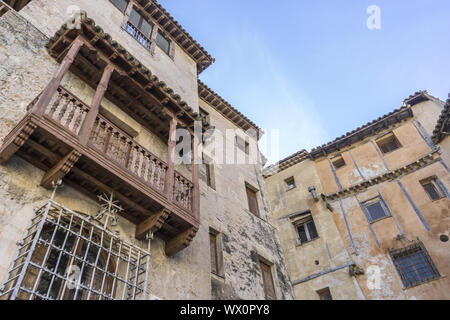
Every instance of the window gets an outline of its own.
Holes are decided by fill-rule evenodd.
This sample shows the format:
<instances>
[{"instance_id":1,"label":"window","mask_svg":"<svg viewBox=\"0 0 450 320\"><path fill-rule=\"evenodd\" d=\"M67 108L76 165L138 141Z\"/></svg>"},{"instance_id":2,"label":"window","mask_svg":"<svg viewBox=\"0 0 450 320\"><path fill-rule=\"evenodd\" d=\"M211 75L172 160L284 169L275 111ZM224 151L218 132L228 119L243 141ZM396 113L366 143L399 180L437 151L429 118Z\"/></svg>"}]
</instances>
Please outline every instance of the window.
<instances>
[{"instance_id":1,"label":"window","mask_svg":"<svg viewBox=\"0 0 450 320\"><path fill-rule=\"evenodd\" d=\"M343 167L347 164L346 163L342 156L341 155L336 157L332 160L333 167L334 165L335 169L338 169Z\"/></svg>"},{"instance_id":2,"label":"window","mask_svg":"<svg viewBox=\"0 0 450 320\"><path fill-rule=\"evenodd\" d=\"M262 275L264 287L265 295L267 300L275 300L276 298L274 283L272 273L272 267L267 263L263 261L262 262L260 257L260 264Z\"/></svg>"},{"instance_id":3,"label":"window","mask_svg":"<svg viewBox=\"0 0 450 320\"><path fill-rule=\"evenodd\" d=\"M124 13L128 5L128 0L109 0L123 13Z\"/></svg>"},{"instance_id":4,"label":"window","mask_svg":"<svg viewBox=\"0 0 450 320\"><path fill-rule=\"evenodd\" d=\"M169 55L170 51L170 41L159 31L158 31L156 39L156 43L165 53Z\"/></svg>"},{"instance_id":5,"label":"window","mask_svg":"<svg viewBox=\"0 0 450 320\"><path fill-rule=\"evenodd\" d=\"M425 180L421 181L421 184L432 201L438 200L443 198L445 195L440 185L440 184L439 180L435 177L431 178L429 178Z\"/></svg>"},{"instance_id":6,"label":"window","mask_svg":"<svg viewBox=\"0 0 450 320\"><path fill-rule=\"evenodd\" d=\"M389 153L398 149L401 147L401 144L393 133L390 133L376 142L378 146L380 149L384 154Z\"/></svg>"},{"instance_id":7,"label":"window","mask_svg":"<svg viewBox=\"0 0 450 320\"><path fill-rule=\"evenodd\" d=\"M329 288L324 288L324 289L317 291L317 293L319 296L320 300L333 300L331 293Z\"/></svg>"},{"instance_id":8,"label":"window","mask_svg":"<svg viewBox=\"0 0 450 320\"><path fill-rule=\"evenodd\" d=\"M199 166L199 173L200 177L207 185L208 186L214 189L215 189L214 168L209 159L208 158L207 160L205 155L203 155L203 161L202 165Z\"/></svg>"},{"instance_id":9,"label":"window","mask_svg":"<svg viewBox=\"0 0 450 320\"><path fill-rule=\"evenodd\" d=\"M257 216L259 216L259 210L257 198L257 190L252 187L248 185L246 185L246 191L248 199L249 211Z\"/></svg>"},{"instance_id":10,"label":"window","mask_svg":"<svg viewBox=\"0 0 450 320\"><path fill-rule=\"evenodd\" d=\"M209 113L204 110L201 108L199 108L199 113L201 117L206 119L207 122L210 122L210 117Z\"/></svg>"},{"instance_id":11,"label":"window","mask_svg":"<svg viewBox=\"0 0 450 320\"><path fill-rule=\"evenodd\" d=\"M319 237L318 234L314 221L311 215L308 216L308 217L296 222L295 225L297 231L298 239L301 245L302 244L311 241Z\"/></svg>"},{"instance_id":12,"label":"window","mask_svg":"<svg viewBox=\"0 0 450 320\"><path fill-rule=\"evenodd\" d=\"M237 147L243 151L247 154L249 154L249 142L246 141L242 138L238 136L236 136L236 143Z\"/></svg>"},{"instance_id":13,"label":"window","mask_svg":"<svg viewBox=\"0 0 450 320\"><path fill-rule=\"evenodd\" d=\"M127 31L141 44L148 49L150 49L150 40L153 27L134 7L130 14L129 20L127 24Z\"/></svg>"},{"instance_id":14,"label":"window","mask_svg":"<svg viewBox=\"0 0 450 320\"><path fill-rule=\"evenodd\" d=\"M419 241L405 248L399 250L391 251L390 254L397 270L402 280L403 284L406 288L414 286L439 278L440 275L433 263L422 243Z\"/></svg>"},{"instance_id":15,"label":"window","mask_svg":"<svg viewBox=\"0 0 450 320\"><path fill-rule=\"evenodd\" d=\"M374 222L383 218L389 216L388 210L387 209L384 204L380 199L376 199L376 200L369 201L363 204L364 207L369 220L369 222Z\"/></svg>"},{"instance_id":16,"label":"window","mask_svg":"<svg viewBox=\"0 0 450 320\"><path fill-rule=\"evenodd\" d=\"M211 265L211 272L217 274L218 272L218 265L217 246L217 238L216 234L211 233L209 234L210 238L210 245Z\"/></svg>"},{"instance_id":17,"label":"window","mask_svg":"<svg viewBox=\"0 0 450 320\"><path fill-rule=\"evenodd\" d=\"M294 177L291 177L287 179L286 178L285 182L287 186L287 189L288 191L292 189L296 188L296 185Z\"/></svg>"},{"instance_id":18,"label":"window","mask_svg":"<svg viewBox=\"0 0 450 320\"><path fill-rule=\"evenodd\" d=\"M210 237L210 245L211 267L211 272L217 276L224 277L223 258L223 254L222 235L218 232L210 228L209 239Z\"/></svg>"}]
</instances>

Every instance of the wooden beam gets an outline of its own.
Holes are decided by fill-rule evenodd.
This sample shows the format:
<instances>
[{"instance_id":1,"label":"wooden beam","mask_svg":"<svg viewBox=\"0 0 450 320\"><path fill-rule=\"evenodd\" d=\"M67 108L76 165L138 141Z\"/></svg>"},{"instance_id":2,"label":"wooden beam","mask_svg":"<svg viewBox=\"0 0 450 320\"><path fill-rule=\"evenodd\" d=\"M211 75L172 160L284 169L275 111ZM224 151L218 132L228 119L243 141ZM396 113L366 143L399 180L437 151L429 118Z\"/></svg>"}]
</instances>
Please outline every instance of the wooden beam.
<instances>
[{"instance_id":1,"label":"wooden beam","mask_svg":"<svg viewBox=\"0 0 450 320\"><path fill-rule=\"evenodd\" d=\"M52 186L52 182L56 182L66 176L70 171L82 155L78 152L73 150L57 163L54 167L47 171L43 178L41 182L41 186L49 190Z\"/></svg>"},{"instance_id":2,"label":"wooden beam","mask_svg":"<svg viewBox=\"0 0 450 320\"><path fill-rule=\"evenodd\" d=\"M24 127L15 137L11 142L3 145L0 150L0 164L2 164L9 160L9 158L21 148L29 138L34 131L37 127L34 123L28 122Z\"/></svg>"},{"instance_id":3,"label":"wooden beam","mask_svg":"<svg viewBox=\"0 0 450 320\"><path fill-rule=\"evenodd\" d=\"M144 240L147 233L150 232L156 232L161 229L164 223L169 216L170 212L166 209L164 209L159 212L145 220L136 226L135 237L139 240Z\"/></svg>"},{"instance_id":4,"label":"wooden beam","mask_svg":"<svg viewBox=\"0 0 450 320\"><path fill-rule=\"evenodd\" d=\"M165 248L165 252L168 257L172 256L189 246L192 241L194 238L198 230L198 227L190 227L190 228L180 234L174 238L166 242Z\"/></svg>"}]
</instances>

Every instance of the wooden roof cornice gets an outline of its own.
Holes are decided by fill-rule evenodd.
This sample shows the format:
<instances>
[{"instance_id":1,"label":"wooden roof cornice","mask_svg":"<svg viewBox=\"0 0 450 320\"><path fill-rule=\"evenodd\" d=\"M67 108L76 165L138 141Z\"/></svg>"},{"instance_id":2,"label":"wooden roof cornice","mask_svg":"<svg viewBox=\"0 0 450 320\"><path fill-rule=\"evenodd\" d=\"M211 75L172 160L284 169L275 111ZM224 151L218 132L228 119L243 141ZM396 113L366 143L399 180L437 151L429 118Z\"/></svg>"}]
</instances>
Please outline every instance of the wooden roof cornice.
<instances>
[{"instance_id":1,"label":"wooden roof cornice","mask_svg":"<svg viewBox=\"0 0 450 320\"><path fill-rule=\"evenodd\" d=\"M309 153L305 150L302 150L280 161L276 164L272 165L268 167L263 170L263 178L267 178L287 169L299 163L311 158Z\"/></svg>"},{"instance_id":2,"label":"wooden roof cornice","mask_svg":"<svg viewBox=\"0 0 450 320\"><path fill-rule=\"evenodd\" d=\"M436 144L440 142L447 136L450 134L450 120L449 122L450 116L450 94L449 92L448 98L445 105L443 110L438 120L434 131L433 132L432 141Z\"/></svg>"},{"instance_id":3,"label":"wooden roof cornice","mask_svg":"<svg viewBox=\"0 0 450 320\"><path fill-rule=\"evenodd\" d=\"M65 23L46 44L49 54L60 62L70 47L71 43L80 35L85 41L85 46L94 54L100 57L107 63L112 63L120 76L127 79L133 87L152 101L158 102L166 112L176 115L181 124L184 124L188 129L192 129L195 121L202 121L203 130L207 130L213 128L204 117L203 117L184 101L180 98L182 97L155 75L144 65L108 34L104 32L100 26L96 25L94 20L83 14L80 21L81 28L69 29ZM124 90L116 86L118 90Z\"/></svg>"},{"instance_id":4,"label":"wooden roof cornice","mask_svg":"<svg viewBox=\"0 0 450 320\"><path fill-rule=\"evenodd\" d=\"M319 158L340 150L364 139L380 132L388 128L393 125L401 122L414 116L411 107L405 104L400 108L395 110L383 116L360 127L338 138L333 141L316 148L312 149L310 153L313 159Z\"/></svg>"},{"instance_id":5,"label":"wooden roof cornice","mask_svg":"<svg viewBox=\"0 0 450 320\"><path fill-rule=\"evenodd\" d=\"M252 129L256 131L258 135L257 139L260 139L263 134L263 132L259 127L231 105L218 94L211 89L205 84L200 80L198 78L198 89L199 97L207 103L214 108L226 118L240 128L245 131Z\"/></svg>"},{"instance_id":6,"label":"wooden roof cornice","mask_svg":"<svg viewBox=\"0 0 450 320\"><path fill-rule=\"evenodd\" d=\"M215 60L197 41L193 39L191 35L155 0L136 0L135 5L138 9L158 24L162 30L186 52L197 64L197 72L199 74L210 66Z\"/></svg>"}]
</instances>

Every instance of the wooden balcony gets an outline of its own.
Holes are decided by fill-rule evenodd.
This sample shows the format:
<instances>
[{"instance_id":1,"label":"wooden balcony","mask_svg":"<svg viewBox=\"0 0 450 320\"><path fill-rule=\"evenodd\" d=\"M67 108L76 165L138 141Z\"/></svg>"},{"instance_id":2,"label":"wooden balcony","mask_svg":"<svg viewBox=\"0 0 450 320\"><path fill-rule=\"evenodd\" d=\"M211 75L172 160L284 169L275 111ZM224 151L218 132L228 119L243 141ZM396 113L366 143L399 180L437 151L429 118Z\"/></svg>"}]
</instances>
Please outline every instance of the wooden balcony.
<instances>
[{"instance_id":1,"label":"wooden balcony","mask_svg":"<svg viewBox=\"0 0 450 320\"><path fill-rule=\"evenodd\" d=\"M126 133L98 113L89 131L87 143L82 142L82 129L88 120L92 108L60 85L51 98L50 103L43 108L42 114L36 114L35 107L45 93L45 91L30 104L28 113L4 140L4 144L0 149L0 163L6 162L12 155L16 154L45 172L41 185L46 188L51 188L52 182L61 179L66 184L97 200L97 196L103 193L113 193L125 209L121 214L124 218L136 224L136 238L143 239L150 230L166 241L166 254L171 255L187 247L199 228L199 211L194 209L194 184L175 170L169 170L169 165L134 140Z\"/></svg>"}]
</instances>

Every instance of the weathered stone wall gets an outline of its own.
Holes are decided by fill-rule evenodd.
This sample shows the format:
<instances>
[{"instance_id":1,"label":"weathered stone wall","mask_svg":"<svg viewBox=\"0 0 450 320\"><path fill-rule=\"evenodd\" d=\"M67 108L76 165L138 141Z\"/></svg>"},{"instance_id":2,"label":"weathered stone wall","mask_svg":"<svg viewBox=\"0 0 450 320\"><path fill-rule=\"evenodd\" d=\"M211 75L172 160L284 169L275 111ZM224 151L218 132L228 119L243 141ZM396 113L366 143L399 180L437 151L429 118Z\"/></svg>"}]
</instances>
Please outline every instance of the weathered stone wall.
<instances>
[{"instance_id":1,"label":"weathered stone wall","mask_svg":"<svg viewBox=\"0 0 450 320\"><path fill-rule=\"evenodd\" d=\"M213 298L218 299L265 299L261 272L258 260L258 255L273 264L272 273L276 288L277 299L292 299L293 295L281 250L278 238L269 220L269 209L266 202L265 187L261 172L261 161L256 164L213 164L215 190L207 186L205 182L201 181L201 211L209 227L223 234L224 278L211 275ZM216 133L223 136L224 143L235 146L234 135L226 135L226 129L236 130L236 126L226 119L204 101L200 99L200 107L209 113L212 125L216 127ZM261 217L257 217L249 211L245 186L246 182L258 189L258 203ZM238 148L236 152L243 153Z\"/></svg>"},{"instance_id":2,"label":"weathered stone wall","mask_svg":"<svg viewBox=\"0 0 450 320\"><path fill-rule=\"evenodd\" d=\"M316 203L308 190L309 186L315 186L318 196L322 193L321 183L312 160L305 160L270 177L266 178L267 196L269 200L271 211L270 221L276 227L276 231L280 239L288 271L292 282L304 280L310 276L320 273L320 277L294 285L296 299L303 300L315 300L319 299L318 291L328 287L334 299L363 299L364 297L360 294L358 286L349 274L349 267L329 273L329 270L353 261L353 255L347 252L330 212L322 201ZM310 210L320 238L303 244L299 244L296 231L293 223L288 216L297 212ZM285 180L293 177L297 186L289 191Z\"/></svg>"}]
</instances>

